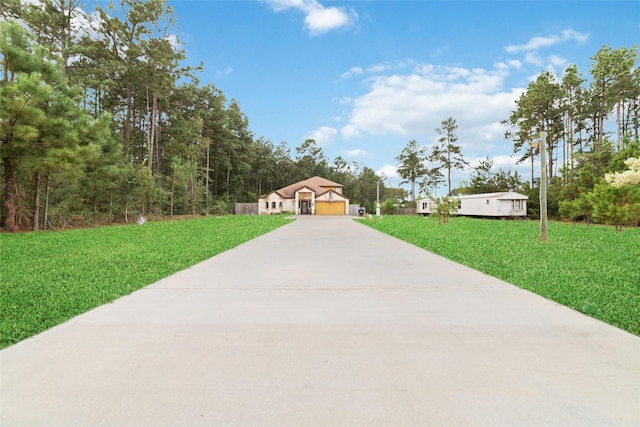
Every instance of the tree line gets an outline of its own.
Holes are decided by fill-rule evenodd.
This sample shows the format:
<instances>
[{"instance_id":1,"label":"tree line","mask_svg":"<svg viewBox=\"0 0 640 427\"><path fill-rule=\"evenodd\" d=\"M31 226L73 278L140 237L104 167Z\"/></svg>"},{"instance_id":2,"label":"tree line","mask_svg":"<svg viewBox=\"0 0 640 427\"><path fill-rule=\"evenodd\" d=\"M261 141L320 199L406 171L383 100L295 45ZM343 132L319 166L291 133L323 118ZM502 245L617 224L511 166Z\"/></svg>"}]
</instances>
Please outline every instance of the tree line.
<instances>
[{"instance_id":1,"label":"tree line","mask_svg":"<svg viewBox=\"0 0 640 427\"><path fill-rule=\"evenodd\" d=\"M637 46L614 49L604 45L591 59L590 80L584 77L575 64L568 66L561 77L544 70L528 86L516 103L508 118L502 122L507 128L505 138L513 143L513 153L520 156L518 162L531 161L531 179L528 183L516 172L501 170L493 173L493 163L488 157L470 170L470 178L455 189L451 184L451 170L464 169L468 166L457 143L457 121L451 117L444 120L436 131L440 138L431 148L419 145L415 140L410 141L398 157L398 172L404 183L410 183L413 203L416 183L422 193L431 194L443 183L447 183L447 195L510 191L522 192L529 196L530 215L537 216L539 212L539 179L535 178L534 161L539 152L541 132L545 132L549 192L548 197L549 216L559 218L613 224L619 227L623 224L638 225L640 218L640 183L634 178L637 174L635 159L640 158L639 130L640 126L640 73ZM610 176L623 175L626 179L616 184ZM615 130L607 132L605 124Z\"/></svg>"},{"instance_id":2,"label":"tree line","mask_svg":"<svg viewBox=\"0 0 640 427\"><path fill-rule=\"evenodd\" d=\"M254 202L261 195L316 174L341 183L351 200L373 210L378 188L388 210L410 195L403 189L385 187L384 178L365 165L338 158L330 160L312 138L291 149L285 140L277 144L253 134L237 100L228 98L212 83L202 84L198 77L204 66L185 67L186 53L176 32L176 18L165 0L113 0L87 14L79 0L42 0L38 3L5 0L0 6L0 174L0 221L5 231L36 230L127 221L134 215L186 215L231 212L234 202ZM451 170L469 168L457 143L457 122L451 117L441 122L438 143L429 150L412 140L398 157L398 174L411 185L410 200L415 201L416 183L427 194L446 181L448 193L516 190L527 193L535 216L537 183L532 175L536 151L530 145L543 129L548 134L549 206L551 216L615 223L637 221L638 189L633 184L616 187L607 184L604 175L624 171L627 158L640 157L638 138L640 103L637 47L614 49L605 45L593 56L589 82L574 65L567 68L562 78L544 71L527 88L504 123L509 128L505 136L522 161L531 161L532 177L528 184L516 173L500 170L495 174L488 158L472 169L469 180L452 189ZM615 132L606 132L610 122L614 123Z\"/></svg>"},{"instance_id":3,"label":"tree line","mask_svg":"<svg viewBox=\"0 0 640 427\"><path fill-rule=\"evenodd\" d=\"M329 161L314 140L306 140L292 151L285 140L277 144L251 133L248 119L235 99L228 99L213 83L203 84L197 78L204 66L183 67L187 55L177 36L174 12L165 0L113 0L89 14L82 8L80 0L41 0L38 4L9 0L0 5L0 150L2 182L0 217L4 231L35 230L128 221L135 215L176 215L232 212L234 202L255 202L260 195L317 174L343 183L353 201L373 205L380 176L366 166L339 158ZM394 194L403 190L387 188L382 184L383 194Z\"/></svg>"}]
</instances>

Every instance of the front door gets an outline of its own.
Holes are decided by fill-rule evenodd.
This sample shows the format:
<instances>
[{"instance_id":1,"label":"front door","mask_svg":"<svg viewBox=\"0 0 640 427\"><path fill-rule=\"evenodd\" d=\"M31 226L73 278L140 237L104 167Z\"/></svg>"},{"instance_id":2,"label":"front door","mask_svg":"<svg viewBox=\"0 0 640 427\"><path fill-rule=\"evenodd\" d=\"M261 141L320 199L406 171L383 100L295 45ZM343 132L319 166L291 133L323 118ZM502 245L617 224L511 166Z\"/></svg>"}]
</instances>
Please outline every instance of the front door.
<instances>
[{"instance_id":1,"label":"front door","mask_svg":"<svg viewBox=\"0 0 640 427\"><path fill-rule=\"evenodd\" d=\"M301 201L301 214L308 215L306 214L311 214L311 211L310 206L311 202L309 201Z\"/></svg>"}]
</instances>

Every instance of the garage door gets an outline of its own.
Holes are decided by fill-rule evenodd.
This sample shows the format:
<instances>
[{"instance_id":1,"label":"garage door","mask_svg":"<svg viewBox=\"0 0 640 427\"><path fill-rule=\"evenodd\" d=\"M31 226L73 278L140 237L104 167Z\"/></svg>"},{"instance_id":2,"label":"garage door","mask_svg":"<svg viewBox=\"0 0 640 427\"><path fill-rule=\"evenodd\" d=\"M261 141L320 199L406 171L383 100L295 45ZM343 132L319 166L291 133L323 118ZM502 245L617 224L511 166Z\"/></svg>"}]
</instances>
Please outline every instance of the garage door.
<instances>
[{"instance_id":1,"label":"garage door","mask_svg":"<svg viewBox=\"0 0 640 427\"><path fill-rule=\"evenodd\" d=\"M345 202L316 202L316 215L345 215Z\"/></svg>"}]
</instances>

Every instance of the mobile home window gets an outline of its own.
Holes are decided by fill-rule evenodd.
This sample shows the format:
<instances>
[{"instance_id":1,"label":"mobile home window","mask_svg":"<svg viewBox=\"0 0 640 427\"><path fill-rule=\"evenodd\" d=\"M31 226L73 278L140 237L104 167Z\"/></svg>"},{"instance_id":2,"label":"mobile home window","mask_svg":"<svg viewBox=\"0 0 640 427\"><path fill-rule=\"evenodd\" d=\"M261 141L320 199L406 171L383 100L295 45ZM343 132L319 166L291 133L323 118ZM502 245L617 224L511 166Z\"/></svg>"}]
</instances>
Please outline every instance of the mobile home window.
<instances>
[{"instance_id":1,"label":"mobile home window","mask_svg":"<svg viewBox=\"0 0 640 427\"><path fill-rule=\"evenodd\" d=\"M422 209L425 209L426 211L427 207L427 202L422 202Z\"/></svg>"},{"instance_id":2,"label":"mobile home window","mask_svg":"<svg viewBox=\"0 0 640 427\"><path fill-rule=\"evenodd\" d=\"M522 210L522 200L512 200L512 209L515 210Z\"/></svg>"},{"instance_id":3,"label":"mobile home window","mask_svg":"<svg viewBox=\"0 0 640 427\"><path fill-rule=\"evenodd\" d=\"M276 203L274 200L272 203L272 208L275 209L276 207Z\"/></svg>"},{"instance_id":4,"label":"mobile home window","mask_svg":"<svg viewBox=\"0 0 640 427\"><path fill-rule=\"evenodd\" d=\"M269 201L265 202L265 209L269 209L269 202L267 202Z\"/></svg>"},{"instance_id":5,"label":"mobile home window","mask_svg":"<svg viewBox=\"0 0 640 427\"><path fill-rule=\"evenodd\" d=\"M490 200L487 199L486 202L487 205L490 204Z\"/></svg>"},{"instance_id":6,"label":"mobile home window","mask_svg":"<svg viewBox=\"0 0 640 427\"><path fill-rule=\"evenodd\" d=\"M282 209L283 207L283 203L281 200L279 203L279 208Z\"/></svg>"}]
</instances>

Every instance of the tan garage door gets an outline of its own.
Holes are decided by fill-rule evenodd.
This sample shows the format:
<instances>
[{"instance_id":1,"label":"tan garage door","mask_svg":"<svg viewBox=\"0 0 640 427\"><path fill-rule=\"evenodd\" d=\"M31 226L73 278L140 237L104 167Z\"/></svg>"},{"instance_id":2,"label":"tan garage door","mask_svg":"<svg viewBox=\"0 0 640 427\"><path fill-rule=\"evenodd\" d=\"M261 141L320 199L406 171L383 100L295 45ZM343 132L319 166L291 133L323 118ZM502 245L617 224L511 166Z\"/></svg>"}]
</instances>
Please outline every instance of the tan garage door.
<instances>
[{"instance_id":1,"label":"tan garage door","mask_svg":"<svg viewBox=\"0 0 640 427\"><path fill-rule=\"evenodd\" d=\"M345 202L316 202L316 215L345 215Z\"/></svg>"}]
</instances>

